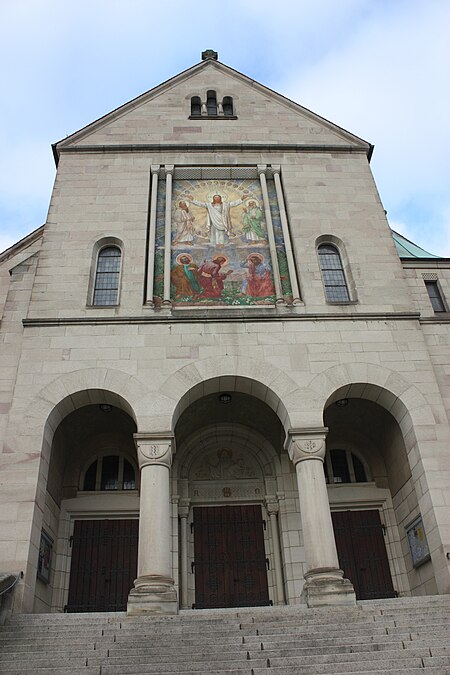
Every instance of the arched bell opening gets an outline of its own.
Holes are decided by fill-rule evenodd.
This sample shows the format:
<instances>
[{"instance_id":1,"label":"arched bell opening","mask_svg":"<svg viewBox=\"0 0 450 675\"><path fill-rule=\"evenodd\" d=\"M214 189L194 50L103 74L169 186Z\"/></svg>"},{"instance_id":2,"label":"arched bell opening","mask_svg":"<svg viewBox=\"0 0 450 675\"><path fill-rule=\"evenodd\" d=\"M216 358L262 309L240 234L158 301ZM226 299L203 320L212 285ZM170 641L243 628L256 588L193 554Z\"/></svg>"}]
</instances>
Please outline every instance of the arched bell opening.
<instances>
[{"instance_id":1,"label":"arched bell opening","mask_svg":"<svg viewBox=\"0 0 450 675\"><path fill-rule=\"evenodd\" d=\"M328 401L324 413L324 423L328 427L327 450L324 466L340 565L354 586L357 599L371 599L413 594L437 593L437 589L421 516L416 485L412 475L410 462L413 449L413 433L407 410L399 399L380 387L354 384L336 391ZM414 537L414 526L420 522L420 536ZM365 392L370 394L370 399L363 396Z\"/></svg>"},{"instance_id":2,"label":"arched bell opening","mask_svg":"<svg viewBox=\"0 0 450 675\"><path fill-rule=\"evenodd\" d=\"M76 612L125 610L129 592L136 577L139 505L139 473L133 436L136 431L136 423L130 406L118 396L107 391L93 390L76 394L61 402L49 417L58 420L53 433L51 422L47 423L42 463L43 488L43 511L34 606L35 612L62 611Z\"/></svg>"},{"instance_id":3,"label":"arched bell opening","mask_svg":"<svg viewBox=\"0 0 450 675\"><path fill-rule=\"evenodd\" d=\"M279 482L281 478L281 455L285 433L279 418L265 402L250 394L234 390L221 390L217 381L216 391L194 399L180 414L175 429L177 452L173 467L174 494L178 495L180 604L182 608L232 607L283 604L285 600L284 575L280 543L279 519Z\"/></svg>"}]
</instances>

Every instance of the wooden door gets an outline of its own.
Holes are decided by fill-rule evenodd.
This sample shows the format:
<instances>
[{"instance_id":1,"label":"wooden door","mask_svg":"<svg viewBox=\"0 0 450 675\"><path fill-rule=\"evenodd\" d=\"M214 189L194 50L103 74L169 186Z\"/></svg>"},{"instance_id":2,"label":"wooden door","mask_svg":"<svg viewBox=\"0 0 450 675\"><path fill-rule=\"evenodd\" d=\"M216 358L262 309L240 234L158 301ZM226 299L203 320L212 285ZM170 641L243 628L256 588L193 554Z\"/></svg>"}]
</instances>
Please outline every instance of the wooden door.
<instances>
[{"instance_id":1,"label":"wooden door","mask_svg":"<svg viewBox=\"0 0 450 675\"><path fill-rule=\"evenodd\" d=\"M66 609L69 612L120 611L126 610L128 594L132 587L137 573L138 520L77 520L74 524L74 532L72 540L72 556L68 603Z\"/></svg>"},{"instance_id":2,"label":"wooden door","mask_svg":"<svg viewBox=\"0 0 450 675\"><path fill-rule=\"evenodd\" d=\"M259 505L245 506L201 507L194 508L195 608L209 608L255 606L269 605L262 513Z\"/></svg>"},{"instance_id":3,"label":"wooden door","mask_svg":"<svg viewBox=\"0 0 450 675\"><path fill-rule=\"evenodd\" d=\"M381 523L379 511L375 510L368 511L356 511L332 512L332 518L340 567L344 572L344 576L353 583L357 599L369 599L395 597L384 540L383 528Z\"/></svg>"}]
</instances>

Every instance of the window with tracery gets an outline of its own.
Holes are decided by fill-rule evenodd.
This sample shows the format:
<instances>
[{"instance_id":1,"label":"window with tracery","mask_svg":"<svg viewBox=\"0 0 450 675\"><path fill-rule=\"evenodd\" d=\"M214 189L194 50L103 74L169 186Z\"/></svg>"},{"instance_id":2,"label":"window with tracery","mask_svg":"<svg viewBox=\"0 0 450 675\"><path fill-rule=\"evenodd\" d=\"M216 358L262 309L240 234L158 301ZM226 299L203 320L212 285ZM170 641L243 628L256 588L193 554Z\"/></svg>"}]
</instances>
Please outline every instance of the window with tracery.
<instances>
[{"instance_id":1,"label":"window with tracery","mask_svg":"<svg viewBox=\"0 0 450 675\"><path fill-rule=\"evenodd\" d=\"M82 486L82 490L87 491L136 490L136 473L134 467L127 459L120 455L106 455L97 458L89 466L84 475Z\"/></svg>"},{"instance_id":2,"label":"window with tracery","mask_svg":"<svg viewBox=\"0 0 450 675\"><path fill-rule=\"evenodd\" d=\"M222 107L224 116L232 116L233 114L233 101L232 97L226 95L223 99Z\"/></svg>"},{"instance_id":3,"label":"window with tracery","mask_svg":"<svg viewBox=\"0 0 450 675\"><path fill-rule=\"evenodd\" d=\"M333 303L346 302L350 301L350 297L340 254L337 248L331 244L321 244L318 248L319 262L322 275L326 298L328 302Z\"/></svg>"},{"instance_id":4,"label":"window with tracery","mask_svg":"<svg viewBox=\"0 0 450 675\"><path fill-rule=\"evenodd\" d=\"M330 484L351 483L364 483L369 481L368 470L362 461L354 453L347 449L331 449L327 454L325 458L324 467L326 482Z\"/></svg>"},{"instance_id":5,"label":"window with tracery","mask_svg":"<svg viewBox=\"0 0 450 675\"><path fill-rule=\"evenodd\" d=\"M206 107L208 116L217 116L217 105L216 92L213 90L209 90L207 93Z\"/></svg>"},{"instance_id":6,"label":"window with tracery","mask_svg":"<svg viewBox=\"0 0 450 675\"><path fill-rule=\"evenodd\" d=\"M201 100L199 96L195 96L191 98L191 115L194 116L200 116L201 114Z\"/></svg>"},{"instance_id":7,"label":"window with tracery","mask_svg":"<svg viewBox=\"0 0 450 675\"><path fill-rule=\"evenodd\" d=\"M442 295L440 291L438 283L436 280L430 281L426 280L425 284L431 304L433 308L434 312L446 312L446 307Z\"/></svg>"},{"instance_id":8,"label":"window with tracery","mask_svg":"<svg viewBox=\"0 0 450 675\"><path fill-rule=\"evenodd\" d=\"M96 306L118 305L119 289L119 284L121 260L121 249L117 246L106 246L99 251L97 261L95 278L92 304Z\"/></svg>"},{"instance_id":9,"label":"window with tracery","mask_svg":"<svg viewBox=\"0 0 450 675\"><path fill-rule=\"evenodd\" d=\"M215 90L208 90L206 93L206 99L202 100L200 96L192 96L190 100L190 116L195 118L199 117L222 118L231 118L236 119L233 98L230 96L224 96L221 103L217 98L217 94Z\"/></svg>"}]
</instances>

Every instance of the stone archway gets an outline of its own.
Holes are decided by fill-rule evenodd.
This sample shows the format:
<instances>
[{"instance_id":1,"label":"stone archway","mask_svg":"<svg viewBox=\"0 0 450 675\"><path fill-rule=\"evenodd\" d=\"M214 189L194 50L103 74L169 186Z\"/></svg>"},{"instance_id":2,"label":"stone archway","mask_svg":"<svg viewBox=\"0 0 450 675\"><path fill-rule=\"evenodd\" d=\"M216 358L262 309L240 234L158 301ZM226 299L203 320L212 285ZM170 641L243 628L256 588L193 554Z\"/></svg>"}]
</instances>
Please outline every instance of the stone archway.
<instances>
[{"instance_id":1,"label":"stone archway","mask_svg":"<svg viewBox=\"0 0 450 675\"><path fill-rule=\"evenodd\" d=\"M179 495L178 512L180 520L180 592L181 607L206 607L249 606L269 604L283 604L285 595L282 571L277 515L278 507L276 482L280 469L280 457L283 446L284 433L280 420L268 405L250 394L252 382L227 382L227 393L220 387L226 384L217 380L204 383L203 391L218 390L203 396L189 395L189 403L178 418L175 430L177 453L173 468L173 491Z\"/></svg>"},{"instance_id":2,"label":"stone archway","mask_svg":"<svg viewBox=\"0 0 450 675\"><path fill-rule=\"evenodd\" d=\"M369 408L375 416L377 409L383 412L383 421L379 421L378 428L385 431L389 439L382 442L381 455L387 467L385 485L388 496L385 506L388 525L391 571L395 572L397 589L400 593L447 592L449 582L446 562L443 558L442 551L445 539L445 529L439 494L432 486L436 474L427 470L427 457L438 442L439 434L439 419L423 393L405 377L385 367L365 364L350 364L329 369L313 380L311 387L322 395L323 410L330 409L338 402L350 400L350 407L340 409L348 412L352 406L360 406L358 416L369 415ZM408 543L408 527L417 518L421 518L429 543L431 559L430 570L415 571ZM367 416L366 434L372 426ZM397 432L398 437L394 444L394 437ZM426 576L426 592L423 580Z\"/></svg>"},{"instance_id":3,"label":"stone archway","mask_svg":"<svg viewBox=\"0 0 450 675\"><path fill-rule=\"evenodd\" d=\"M141 403L148 393L144 385L134 378L125 373L103 369L87 369L69 373L57 378L46 386L30 403L25 412L20 407L20 402L11 409L10 429L15 428L15 437L7 439L9 446L16 452L23 452L27 450L27 464L30 474L35 470L35 481L30 486L34 494L21 493L23 518L29 525L29 534L26 539L28 551L24 566L24 583L16 595L16 602L21 611L33 611L35 601L36 579L41 532L43 530L44 516L49 507L47 488L49 465L55 432L61 422L72 412L84 406L106 403L122 410L133 420L137 420L136 403ZM52 532L55 553L57 536ZM46 603L52 602L47 598Z\"/></svg>"}]
</instances>

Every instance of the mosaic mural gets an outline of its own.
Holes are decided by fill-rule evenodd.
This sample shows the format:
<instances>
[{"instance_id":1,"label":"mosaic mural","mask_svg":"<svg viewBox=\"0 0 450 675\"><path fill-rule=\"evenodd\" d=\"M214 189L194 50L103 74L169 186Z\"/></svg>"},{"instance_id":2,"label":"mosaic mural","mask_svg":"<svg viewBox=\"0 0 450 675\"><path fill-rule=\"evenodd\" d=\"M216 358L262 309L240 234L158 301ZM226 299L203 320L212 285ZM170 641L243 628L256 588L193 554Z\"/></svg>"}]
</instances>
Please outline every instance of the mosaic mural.
<instances>
[{"instance_id":1,"label":"mosaic mural","mask_svg":"<svg viewBox=\"0 0 450 675\"><path fill-rule=\"evenodd\" d=\"M171 295L173 303L186 306L195 305L255 305L274 304L275 293L266 225L259 180L242 180L175 180L173 186Z\"/></svg>"}]
</instances>

